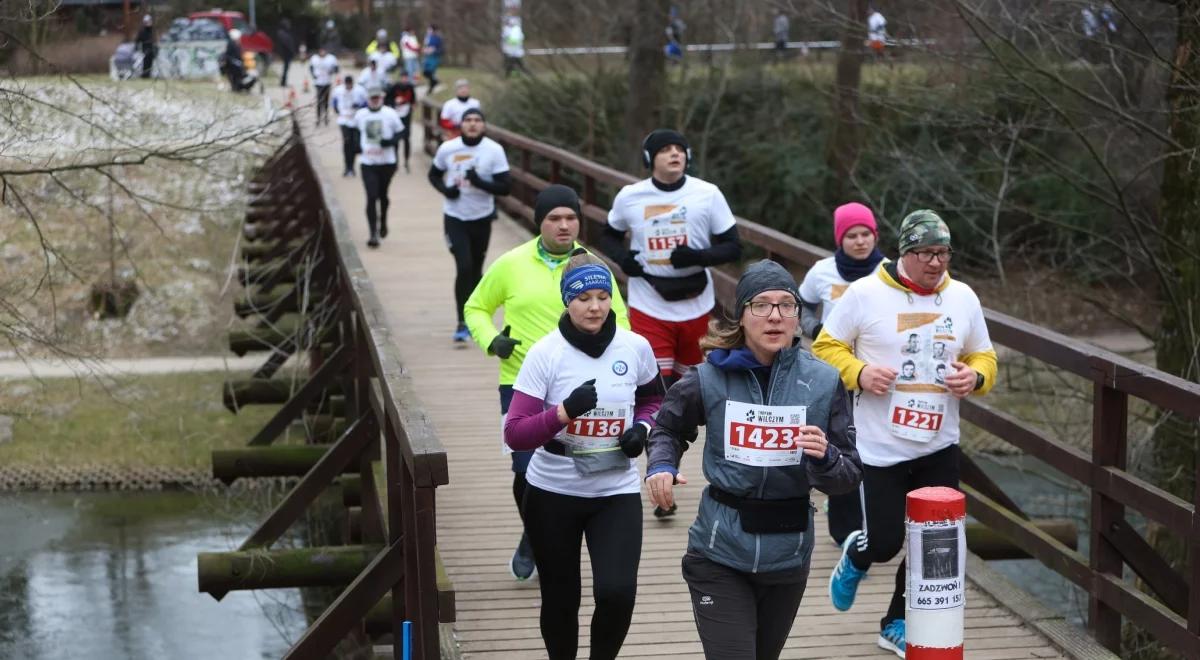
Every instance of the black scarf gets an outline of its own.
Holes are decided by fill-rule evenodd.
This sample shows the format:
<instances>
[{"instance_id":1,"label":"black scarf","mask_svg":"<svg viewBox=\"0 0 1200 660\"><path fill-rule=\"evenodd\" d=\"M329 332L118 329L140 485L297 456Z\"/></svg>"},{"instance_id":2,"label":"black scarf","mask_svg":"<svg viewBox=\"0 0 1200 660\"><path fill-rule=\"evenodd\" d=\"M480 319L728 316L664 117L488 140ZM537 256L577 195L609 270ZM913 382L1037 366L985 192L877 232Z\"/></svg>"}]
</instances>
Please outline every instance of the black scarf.
<instances>
[{"instance_id":1,"label":"black scarf","mask_svg":"<svg viewBox=\"0 0 1200 660\"><path fill-rule=\"evenodd\" d=\"M483 134L475 137L469 137L465 135L461 135L463 144L467 146L475 146L481 143L484 136Z\"/></svg>"},{"instance_id":2,"label":"black scarf","mask_svg":"<svg viewBox=\"0 0 1200 660\"><path fill-rule=\"evenodd\" d=\"M834 254L836 267L840 276L848 282L853 282L872 273L884 256L877 247L865 258L861 260L852 259L839 247Z\"/></svg>"},{"instance_id":3,"label":"black scarf","mask_svg":"<svg viewBox=\"0 0 1200 660\"><path fill-rule=\"evenodd\" d=\"M651 177L652 184L659 190L666 192L672 192L681 189L686 182L686 175L680 178L679 180L674 183L669 184L662 182L655 178Z\"/></svg>"},{"instance_id":4,"label":"black scarf","mask_svg":"<svg viewBox=\"0 0 1200 660\"><path fill-rule=\"evenodd\" d=\"M594 334L585 333L574 326L570 319L569 314L565 313L561 316L558 327L565 340L574 347L592 358L599 358L605 351L615 336L616 332L616 320L615 313L610 310L609 314L598 333Z\"/></svg>"}]
</instances>

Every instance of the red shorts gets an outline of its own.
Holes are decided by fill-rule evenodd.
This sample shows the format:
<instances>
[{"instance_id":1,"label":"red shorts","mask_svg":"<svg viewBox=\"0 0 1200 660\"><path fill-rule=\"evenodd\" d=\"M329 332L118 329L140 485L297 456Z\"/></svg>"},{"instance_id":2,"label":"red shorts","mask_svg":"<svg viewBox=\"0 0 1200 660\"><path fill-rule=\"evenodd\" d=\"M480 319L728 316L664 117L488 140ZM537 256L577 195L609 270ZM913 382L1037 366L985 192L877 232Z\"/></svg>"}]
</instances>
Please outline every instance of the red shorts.
<instances>
[{"instance_id":1,"label":"red shorts","mask_svg":"<svg viewBox=\"0 0 1200 660\"><path fill-rule=\"evenodd\" d=\"M649 342L655 355L662 377L681 377L689 368L702 362L703 356L698 343L706 335L709 319L709 314L688 321L665 321L654 318L631 307L629 313L632 331L645 337Z\"/></svg>"}]
</instances>

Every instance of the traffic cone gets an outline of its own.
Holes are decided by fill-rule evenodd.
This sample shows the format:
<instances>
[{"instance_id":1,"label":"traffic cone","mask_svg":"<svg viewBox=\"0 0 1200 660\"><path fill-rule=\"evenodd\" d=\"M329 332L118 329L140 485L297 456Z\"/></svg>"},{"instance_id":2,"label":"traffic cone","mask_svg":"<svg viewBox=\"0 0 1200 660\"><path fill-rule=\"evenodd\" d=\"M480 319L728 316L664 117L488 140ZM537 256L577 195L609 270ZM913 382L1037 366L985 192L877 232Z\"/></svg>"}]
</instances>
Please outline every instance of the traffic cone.
<instances>
[{"instance_id":1,"label":"traffic cone","mask_svg":"<svg viewBox=\"0 0 1200 660\"><path fill-rule=\"evenodd\" d=\"M303 90L302 90L304 94L308 94L310 91L309 81L306 77L303 81Z\"/></svg>"}]
</instances>

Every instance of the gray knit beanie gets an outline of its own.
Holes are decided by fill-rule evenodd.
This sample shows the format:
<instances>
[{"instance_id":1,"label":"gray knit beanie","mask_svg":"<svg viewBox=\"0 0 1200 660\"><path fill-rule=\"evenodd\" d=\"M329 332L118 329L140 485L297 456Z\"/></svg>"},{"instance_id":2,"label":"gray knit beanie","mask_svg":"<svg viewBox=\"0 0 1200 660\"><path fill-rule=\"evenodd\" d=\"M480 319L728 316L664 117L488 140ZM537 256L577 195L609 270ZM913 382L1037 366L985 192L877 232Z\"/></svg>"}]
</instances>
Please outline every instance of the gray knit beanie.
<instances>
[{"instance_id":1,"label":"gray knit beanie","mask_svg":"<svg viewBox=\"0 0 1200 660\"><path fill-rule=\"evenodd\" d=\"M765 259L750 265L744 272L738 282L736 289L736 297L735 318L741 318L742 311L754 296L766 291L785 291L794 296L799 304L800 298L795 279L791 273L778 263L769 259Z\"/></svg>"}]
</instances>

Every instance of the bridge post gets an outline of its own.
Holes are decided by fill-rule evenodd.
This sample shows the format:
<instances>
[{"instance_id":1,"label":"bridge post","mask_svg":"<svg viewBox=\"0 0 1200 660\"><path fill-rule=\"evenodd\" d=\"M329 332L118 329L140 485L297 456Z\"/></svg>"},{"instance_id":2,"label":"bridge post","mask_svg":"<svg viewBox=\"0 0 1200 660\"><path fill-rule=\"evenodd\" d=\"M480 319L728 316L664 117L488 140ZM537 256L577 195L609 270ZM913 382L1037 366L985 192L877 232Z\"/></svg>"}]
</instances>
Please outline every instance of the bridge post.
<instances>
[{"instance_id":1,"label":"bridge post","mask_svg":"<svg viewBox=\"0 0 1200 660\"><path fill-rule=\"evenodd\" d=\"M960 660L963 656L963 641L965 602L965 569L967 550L965 529L966 499L964 494L956 489L944 487L927 487L908 492L906 499L906 523L908 535L907 570L907 593L905 619L906 655L907 660Z\"/></svg>"},{"instance_id":2,"label":"bridge post","mask_svg":"<svg viewBox=\"0 0 1200 660\"><path fill-rule=\"evenodd\" d=\"M1103 467L1126 468L1127 452L1127 415L1128 399L1126 394L1103 383L1107 380L1103 372L1097 372L1094 377L1092 451L1093 479L1097 480ZM1124 561L1118 549L1112 545L1106 534L1125 519L1125 506L1094 487L1091 495L1090 528L1090 566L1096 573L1114 576L1118 580L1123 579ZM1095 638L1108 649L1119 654L1121 646L1122 617L1118 610L1105 602L1098 595L1098 584L1089 590L1088 626Z\"/></svg>"}]
</instances>

